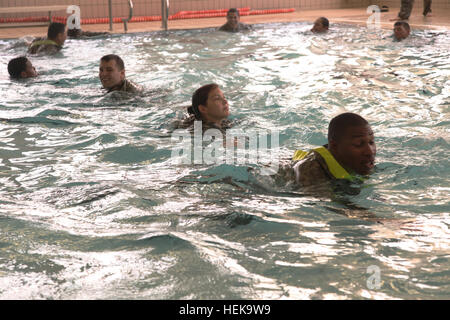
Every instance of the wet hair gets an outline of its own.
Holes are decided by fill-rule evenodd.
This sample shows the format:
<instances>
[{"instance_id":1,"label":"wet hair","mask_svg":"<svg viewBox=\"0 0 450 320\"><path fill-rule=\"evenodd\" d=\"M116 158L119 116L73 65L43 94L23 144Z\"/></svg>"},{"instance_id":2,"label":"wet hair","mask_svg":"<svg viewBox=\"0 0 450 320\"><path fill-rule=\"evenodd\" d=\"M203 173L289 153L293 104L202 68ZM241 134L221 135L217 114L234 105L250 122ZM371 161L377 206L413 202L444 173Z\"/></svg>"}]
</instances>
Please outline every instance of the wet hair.
<instances>
[{"instance_id":1,"label":"wet hair","mask_svg":"<svg viewBox=\"0 0 450 320\"><path fill-rule=\"evenodd\" d=\"M118 67L119 71L121 71L125 68L123 60L117 55L113 54L109 54L104 56L99 60L107 62L111 60L114 60L116 63Z\"/></svg>"},{"instance_id":2,"label":"wet hair","mask_svg":"<svg viewBox=\"0 0 450 320\"><path fill-rule=\"evenodd\" d=\"M80 29L75 28L73 29L68 29L67 34L69 38L77 38L81 36L82 32L82 30Z\"/></svg>"},{"instance_id":3,"label":"wet hair","mask_svg":"<svg viewBox=\"0 0 450 320\"><path fill-rule=\"evenodd\" d=\"M239 10L238 10L235 8L230 8L227 13L227 17L230 13L235 13L238 15L236 16L240 16Z\"/></svg>"},{"instance_id":4,"label":"wet hair","mask_svg":"<svg viewBox=\"0 0 450 320\"><path fill-rule=\"evenodd\" d=\"M52 22L49 26L48 28L47 37L50 39L55 39L59 33L64 33L65 31L65 24L56 22Z\"/></svg>"},{"instance_id":5,"label":"wet hair","mask_svg":"<svg viewBox=\"0 0 450 320\"><path fill-rule=\"evenodd\" d=\"M397 21L394 25L394 27L401 26L405 28L409 33L410 31L410 25L405 21Z\"/></svg>"},{"instance_id":6,"label":"wet hair","mask_svg":"<svg viewBox=\"0 0 450 320\"><path fill-rule=\"evenodd\" d=\"M194 93L192 97L192 104L187 110L189 114L194 115L197 120L201 120L202 119L201 114L199 110L199 105L203 105L206 106L208 98L210 91L219 87L216 83L211 83L203 86L197 89Z\"/></svg>"},{"instance_id":7,"label":"wet hair","mask_svg":"<svg viewBox=\"0 0 450 320\"><path fill-rule=\"evenodd\" d=\"M319 18L322 25L328 29L329 27L329 20L325 17L321 17Z\"/></svg>"},{"instance_id":8,"label":"wet hair","mask_svg":"<svg viewBox=\"0 0 450 320\"><path fill-rule=\"evenodd\" d=\"M11 77L16 78L20 78L23 71L26 71L26 64L28 60L26 57L22 56L13 59L9 61L8 66L8 71Z\"/></svg>"},{"instance_id":9,"label":"wet hair","mask_svg":"<svg viewBox=\"0 0 450 320\"><path fill-rule=\"evenodd\" d=\"M365 126L369 123L362 117L354 113L344 113L335 117L330 121L328 129L328 141L339 141L345 133L347 127Z\"/></svg>"}]
</instances>

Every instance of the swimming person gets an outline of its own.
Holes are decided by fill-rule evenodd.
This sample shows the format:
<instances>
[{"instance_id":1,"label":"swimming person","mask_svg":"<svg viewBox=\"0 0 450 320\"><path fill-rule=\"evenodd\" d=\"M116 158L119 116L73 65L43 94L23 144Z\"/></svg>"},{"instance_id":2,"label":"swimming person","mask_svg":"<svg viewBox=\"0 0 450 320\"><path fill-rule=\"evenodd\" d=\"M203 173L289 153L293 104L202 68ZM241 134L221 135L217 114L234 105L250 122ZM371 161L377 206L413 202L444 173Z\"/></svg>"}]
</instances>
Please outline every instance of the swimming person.
<instances>
[{"instance_id":1,"label":"swimming person","mask_svg":"<svg viewBox=\"0 0 450 320\"><path fill-rule=\"evenodd\" d=\"M142 90L139 86L126 79L125 72L125 68L123 60L118 56L114 54L104 55L100 60L99 77L101 82L104 88L108 90L108 93L114 91L118 91L134 93L139 92Z\"/></svg>"},{"instance_id":2,"label":"swimming person","mask_svg":"<svg viewBox=\"0 0 450 320\"><path fill-rule=\"evenodd\" d=\"M39 74L36 71L35 67L34 67L29 59L23 56L12 59L12 60L9 61L8 66L8 71L11 77L16 79L25 78L35 77Z\"/></svg>"},{"instance_id":3,"label":"swimming person","mask_svg":"<svg viewBox=\"0 0 450 320\"><path fill-rule=\"evenodd\" d=\"M314 33L324 33L328 31L329 27L329 21L328 19L324 17L319 17L321 18L316 19L314 23L313 28L310 30Z\"/></svg>"},{"instance_id":4,"label":"swimming person","mask_svg":"<svg viewBox=\"0 0 450 320\"><path fill-rule=\"evenodd\" d=\"M189 117L181 123L180 127L185 128L193 127L195 121L201 121L202 125L202 131L205 131L210 128L216 128L223 131L231 127L230 123L227 119L230 113L228 102L223 93L217 84L211 83L198 88L194 93L192 97L192 105L187 109Z\"/></svg>"},{"instance_id":5,"label":"swimming person","mask_svg":"<svg viewBox=\"0 0 450 320\"><path fill-rule=\"evenodd\" d=\"M44 53L48 54L52 54L57 52L61 50L64 43L67 37L65 26L63 23L54 22L49 25L47 33L47 38L38 38L33 41L28 49L28 53L33 54Z\"/></svg>"},{"instance_id":6,"label":"swimming person","mask_svg":"<svg viewBox=\"0 0 450 320\"><path fill-rule=\"evenodd\" d=\"M76 28L72 28L67 31L67 35L69 38L70 39L86 39L90 37L100 36L103 35L107 35L111 33L107 32L98 32L84 31L80 29Z\"/></svg>"},{"instance_id":7,"label":"swimming person","mask_svg":"<svg viewBox=\"0 0 450 320\"><path fill-rule=\"evenodd\" d=\"M355 182L361 180L357 175L364 176L370 174L374 167L376 151L376 147L374 139L374 134L369 124L365 119L358 115L353 113L344 113L337 116L330 121L328 129L328 144L312 150L308 152L297 150L293 157L293 169L296 183L301 186L306 187L316 185L325 184L331 181L344 180Z\"/></svg>"},{"instance_id":8,"label":"swimming person","mask_svg":"<svg viewBox=\"0 0 450 320\"><path fill-rule=\"evenodd\" d=\"M219 28L219 31L236 32L242 31L245 30L251 30L251 26L240 22L240 15L239 11L235 8L230 8L227 13L227 22Z\"/></svg>"},{"instance_id":9,"label":"swimming person","mask_svg":"<svg viewBox=\"0 0 450 320\"><path fill-rule=\"evenodd\" d=\"M410 32L410 26L407 22L403 21L398 21L394 24L394 28L393 30L394 34L393 35L396 40L399 41L406 39L409 36Z\"/></svg>"}]
</instances>

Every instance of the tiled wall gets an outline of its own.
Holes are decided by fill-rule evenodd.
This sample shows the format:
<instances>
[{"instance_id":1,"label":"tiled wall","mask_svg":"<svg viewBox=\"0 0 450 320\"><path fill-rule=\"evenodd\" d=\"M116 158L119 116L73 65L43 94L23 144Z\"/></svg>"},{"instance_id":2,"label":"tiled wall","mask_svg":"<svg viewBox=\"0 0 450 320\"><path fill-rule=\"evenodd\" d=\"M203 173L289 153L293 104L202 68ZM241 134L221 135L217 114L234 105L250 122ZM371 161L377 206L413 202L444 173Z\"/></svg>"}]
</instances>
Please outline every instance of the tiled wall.
<instances>
[{"instance_id":1,"label":"tiled wall","mask_svg":"<svg viewBox=\"0 0 450 320\"><path fill-rule=\"evenodd\" d=\"M170 0L170 14L185 10L193 10L224 9L234 7L248 7L255 9L297 8L299 10L322 9L355 8L364 8L371 4L384 5L399 8L401 0ZM108 17L108 0L0 0L0 7L55 5L73 4L81 7L81 18ZM134 4L134 16L152 16L161 14L161 0L132 0ZM128 0L112 0L113 6L113 16L118 17L124 17L128 16ZM433 0L432 8L435 10L441 8L450 8L450 0ZM0 14L1 17L46 16L42 13L32 13L27 15L23 14ZM415 7L423 8L423 0L415 0ZM56 14L59 16L67 16L61 11Z\"/></svg>"}]
</instances>

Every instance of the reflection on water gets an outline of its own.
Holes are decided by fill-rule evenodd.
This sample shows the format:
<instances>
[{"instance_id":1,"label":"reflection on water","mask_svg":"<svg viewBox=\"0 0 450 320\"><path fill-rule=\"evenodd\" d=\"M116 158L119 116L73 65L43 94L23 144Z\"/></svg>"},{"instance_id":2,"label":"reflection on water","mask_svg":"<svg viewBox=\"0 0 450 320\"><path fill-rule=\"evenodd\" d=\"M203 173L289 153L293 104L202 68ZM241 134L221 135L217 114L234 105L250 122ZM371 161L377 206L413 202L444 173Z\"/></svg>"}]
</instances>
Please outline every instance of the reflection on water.
<instances>
[{"instance_id":1,"label":"reflection on water","mask_svg":"<svg viewBox=\"0 0 450 320\"><path fill-rule=\"evenodd\" d=\"M233 35L204 30L133 34L88 40L68 40L61 54L49 60L45 57L31 57L41 77L18 82L1 75L0 130L0 295L1 299L107 299L111 298L184 299L257 299L448 298L450 293L449 178L449 102L450 48L448 32L416 31L404 43L393 42L388 31L373 34L360 27L340 26L325 36L312 35L304 23L263 25L253 32ZM366 116L375 132L378 149L376 171L359 193L330 199L293 190L274 176L264 176L252 165L179 165L172 157L174 123L181 118L195 88L214 81L225 90L237 128L279 131L281 157L289 159L294 149L307 149L325 143L328 120L346 110ZM127 78L146 87L145 93L137 97L103 93L98 78L98 59L112 51L125 59ZM5 70L9 59L24 53L25 47L17 44L19 40L2 40L0 63ZM368 288L371 265L380 271L380 288Z\"/></svg>"}]
</instances>

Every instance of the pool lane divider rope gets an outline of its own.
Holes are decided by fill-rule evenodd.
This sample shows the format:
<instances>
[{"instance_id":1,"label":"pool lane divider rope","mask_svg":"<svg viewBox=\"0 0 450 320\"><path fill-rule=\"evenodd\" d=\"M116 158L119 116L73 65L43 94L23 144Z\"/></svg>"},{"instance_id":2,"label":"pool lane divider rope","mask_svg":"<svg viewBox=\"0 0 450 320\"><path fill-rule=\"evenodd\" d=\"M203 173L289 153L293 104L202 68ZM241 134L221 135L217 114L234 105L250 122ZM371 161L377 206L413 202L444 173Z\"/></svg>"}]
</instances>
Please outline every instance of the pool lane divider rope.
<instances>
[{"instance_id":1,"label":"pool lane divider rope","mask_svg":"<svg viewBox=\"0 0 450 320\"><path fill-rule=\"evenodd\" d=\"M189 11L181 11L168 17L169 20L190 19L207 18L222 17L226 17L228 9L219 9L215 10ZM248 7L238 9L241 16L256 15L273 14L294 12L295 8L257 10L252 10ZM34 17L12 18L0 18L0 23L12 23L35 22L46 22L50 19L48 17ZM161 16L142 16L140 17L134 17L128 22L145 22L160 21L162 20ZM81 24L109 24L109 18L86 18L81 20ZM51 21L57 22L66 23L67 17L62 17L54 16ZM113 18L113 23L122 23L123 21L121 17Z\"/></svg>"}]
</instances>

